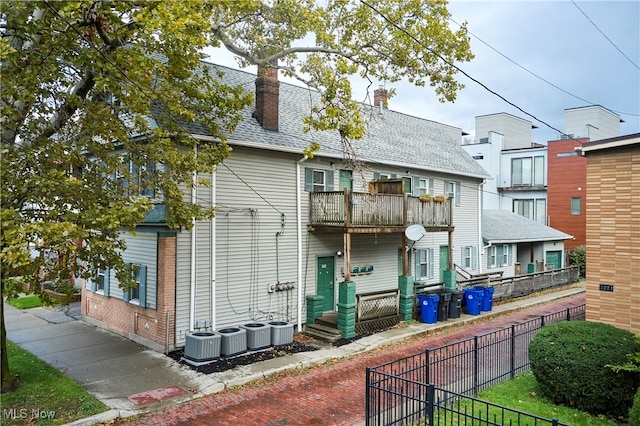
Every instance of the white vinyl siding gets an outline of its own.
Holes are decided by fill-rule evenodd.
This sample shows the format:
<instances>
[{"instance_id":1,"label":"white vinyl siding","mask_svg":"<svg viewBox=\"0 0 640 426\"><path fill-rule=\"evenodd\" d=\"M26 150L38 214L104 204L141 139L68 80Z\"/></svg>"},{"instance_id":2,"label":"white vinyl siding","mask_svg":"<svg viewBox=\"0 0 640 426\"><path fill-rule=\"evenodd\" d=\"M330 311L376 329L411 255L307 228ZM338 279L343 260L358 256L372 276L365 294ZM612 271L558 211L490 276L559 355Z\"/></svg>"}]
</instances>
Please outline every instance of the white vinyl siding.
<instances>
[{"instance_id":1,"label":"white vinyl siding","mask_svg":"<svg viewBox=\"0 0 640 426\"><path fill-rule=\"evenodd\" d=\"M129 234L125 234L125 240L127 245L127 249L124 255L125 262L136 265L141 265L145 271L144 289L141 306L152 309L156 309L157 303L157 231L155 230L138 227L135 237ZM115 276L115 271L111 270L109 285L109 296L127 301L130 299L130 295L125 293L119 286L119 282Z\"/></svg>"},{"instance_id":2,"label":"white vinyl siding","mask_svg":"<svg viewBox=\"0 0 640 426\"><path fill-rule=\"evenodd\" d=\"M211 312L211 302L210 221L196 223L196 270L195 285L196 303L194 321L213 320L217 329L255 320L281 320L297 323L297 285L302 289L302 323L306 318L305 296L315 294L317 257L335 256L335 295L337 299L339 283L344 280L343 271L345 256L339 257L335 253L344 250L344 234L326 234L306 231L309 197L308 189L313 189L313 170L325 172L325 190L335 187L330 160L314 157L312 166L307 162L300 164L300 179L302 218L302 282L297 284L296 169L300 156L234 146L234 154L224 162L233 172L219 167L216 176L216 204L218 208L215 220L216 253L215 262L215 310ZM373 267L372 271L352 275L358 293L396 289L398 276L398 251L403 241L399 234L359 234L351 236L351 267ZM191 232L183 230L177 234L176 316L175 320L176 346L184 345L185 333L195 324L189 324L191 284ZM478 179L457 179L456 189L466 202L454 210L454 247L478 245ZM447 244L447 232L434 232L415 245L415 249L430 249L430 268L434 268L432 282L438 281L439 249L432 249ZM454 175L435 175L428 177L421 183L419 173L412 171L412 187L417 195L426 187L431 194L444 194L445 179ZM404 169L384 173L368 171L362 176L354 174L353 191L367 191L369 181L383 177L393 178L405 174ZM296 290L268 293L268 285L278 282L295 282ZM210 188L198 188L197 198L205 205L209 202ZM410 276L415 274L415 251L411 252ZM460 254L456 248L453 260Z\"/></svg>"}]
</instances>

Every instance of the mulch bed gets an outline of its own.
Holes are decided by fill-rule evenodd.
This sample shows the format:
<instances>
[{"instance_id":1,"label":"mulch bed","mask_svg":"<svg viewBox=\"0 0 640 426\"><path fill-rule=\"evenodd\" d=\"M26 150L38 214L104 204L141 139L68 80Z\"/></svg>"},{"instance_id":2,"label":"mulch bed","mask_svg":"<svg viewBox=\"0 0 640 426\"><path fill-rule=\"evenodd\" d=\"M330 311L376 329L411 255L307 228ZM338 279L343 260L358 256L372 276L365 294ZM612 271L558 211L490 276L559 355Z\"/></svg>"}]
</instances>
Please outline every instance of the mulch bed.
<instances>
[{"instance_id":1,"label":"mulch bed","mask_svg":"<svg viewBox=\"0 0 640 426\"><path fill-rule=\"evenodd\" d=\"M257 351L251 351L229 357L222 356L208 364L199 366L192 365L184 361L184 352L182 349L171 352L166 355L184 365L185 365L202 374L208 374L227 371L236 367L247 365L296 353L314 351L323 347L327 347L328 343L321 343L301 333L295 335L293 343L289 344ZM341 338L331 345L337 347L345 345L374 333L370 332L347 339ZM395 326L375 331L378 333L387 329L397 327Z\"/></svg>"},{"instance_id":2,"label":"mulch bed","mask_svg":"<svg viewBox=\"0 0 640 426\"><path fill-rule=\"evenodd\" d=\"M291 354L318 350L319 347L300 342L294 341L291 344L273 347L258 351L253 351L229 357L222 356L218 359L206 365L196 366L189 364L182 359L185 351L181 350L170 352L167 356L203 374L208 374L226 371L234 368L238 366L242 366Z\"/></svg>"}]
</instances>

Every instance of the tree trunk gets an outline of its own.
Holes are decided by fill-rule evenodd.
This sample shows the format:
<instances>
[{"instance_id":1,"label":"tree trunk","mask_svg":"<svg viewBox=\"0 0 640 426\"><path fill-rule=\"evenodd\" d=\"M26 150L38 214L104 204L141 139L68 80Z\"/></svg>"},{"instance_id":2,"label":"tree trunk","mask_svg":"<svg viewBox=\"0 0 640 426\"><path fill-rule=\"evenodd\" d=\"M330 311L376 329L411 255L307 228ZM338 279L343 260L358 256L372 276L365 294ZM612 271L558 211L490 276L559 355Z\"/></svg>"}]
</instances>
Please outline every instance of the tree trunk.
<instances>
[{"instance_id":1,"label":"tree trunk","mask_svg":"<svg viewBox=\"0 0 640 426\"><path fill-rule=\"evenodd\" d=\"M9 368L6 339L6 333L4 315L4 299L0 294L0 338L1 376L1 392L3 393L12 389L13 385L13 376L10 371Z\"/></svg>"}]
</instances>

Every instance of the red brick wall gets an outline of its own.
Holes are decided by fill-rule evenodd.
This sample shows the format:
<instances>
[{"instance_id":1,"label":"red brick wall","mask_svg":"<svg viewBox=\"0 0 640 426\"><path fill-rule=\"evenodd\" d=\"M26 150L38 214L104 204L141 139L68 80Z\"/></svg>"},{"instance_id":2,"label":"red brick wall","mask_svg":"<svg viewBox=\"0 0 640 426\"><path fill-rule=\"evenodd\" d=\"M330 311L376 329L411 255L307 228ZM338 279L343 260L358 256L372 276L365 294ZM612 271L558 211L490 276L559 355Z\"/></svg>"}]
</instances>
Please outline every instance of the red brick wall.
<instances>
[{"instance_id":1,"label":"red brick wall","mask_svg":"<svg viewBox=\"0 0 640 426\"><path fill-rule=\"evenodd\" d=\"M557 154L575 152L574 147L580 147L589 139L584 138L575 140L548 141L547 200L547 212L549 219L549 225L554 228L573 236L575 240L565 240L565 249L572 249L586 244L586 188L587 182L586 159L580 155L565 157L558 157ZM582 211L580 215L571 215L571 197L581 197Z\"/></svg>"},{"instance_id":2,"label":"red brick wall","mask_svg":"<svg viewBox=\"0 0 640 426\"><path fill-rule=\"evenodd\" d=\"M163 351L169 351L175 349L175 292L176 236L158 236L157 298L156 309L143 308L114 297L107 297L82 288L82 313L89 321L116 333L143 343L150 342L152 348ZM168 346L167 348L167 329L169 333ZM139 336L143 339L135 339Z\"/></svg>"}]
</instances>

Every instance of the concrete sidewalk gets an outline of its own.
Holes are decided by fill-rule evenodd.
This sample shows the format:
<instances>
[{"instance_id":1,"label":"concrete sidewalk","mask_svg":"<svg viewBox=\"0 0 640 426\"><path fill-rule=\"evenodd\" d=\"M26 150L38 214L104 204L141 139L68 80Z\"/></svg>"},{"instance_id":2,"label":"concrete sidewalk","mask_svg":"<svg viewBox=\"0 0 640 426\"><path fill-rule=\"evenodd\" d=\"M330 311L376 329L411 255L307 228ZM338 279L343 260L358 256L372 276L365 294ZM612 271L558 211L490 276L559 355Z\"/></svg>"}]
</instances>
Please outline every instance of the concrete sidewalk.
<instances>
[{"instance_id":1,"label":"concrete sidewalk","mask_svg":"<svg viewBox=\"0 0 640 426\"><path fill-rule=\"evenodd\" d=\"M366 352L422 334L429 334L449 328L455 328L585 292L582 286L562 290L494 306L492 311L473 316L464 314L459 318L433 324L412 323L407 326L393 329L360 339L347 345L294 354L236 368L225 372L204 375L174 361L170 358L112 333L88 324L80 320L78 303L65 308L36 308L22 311L5 304L5 321L8 339L26 349L75 380L91 393L112 409L107 412L71 423L75 425L90 425L104 422L119 417L127 417L221 391L229 387L244 384L279 372L321 364L328 360L350 356Z\"/></svg>"}]
</instances>

